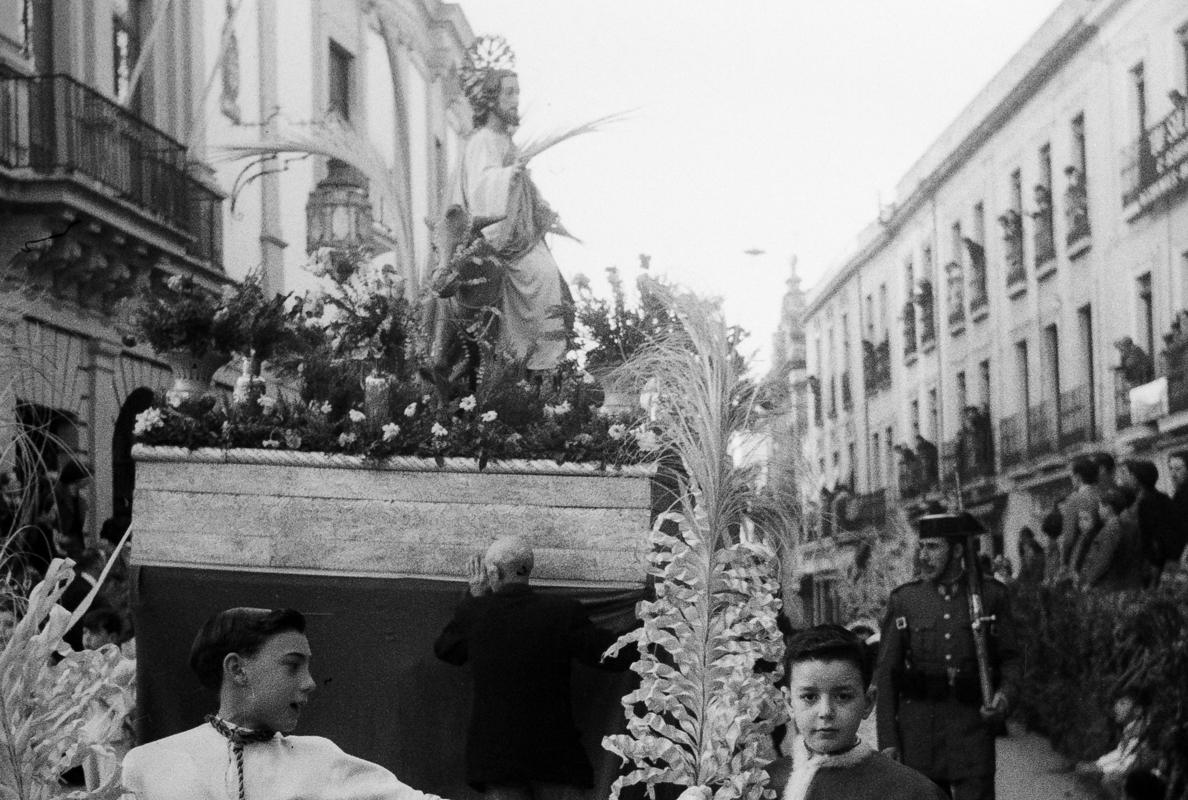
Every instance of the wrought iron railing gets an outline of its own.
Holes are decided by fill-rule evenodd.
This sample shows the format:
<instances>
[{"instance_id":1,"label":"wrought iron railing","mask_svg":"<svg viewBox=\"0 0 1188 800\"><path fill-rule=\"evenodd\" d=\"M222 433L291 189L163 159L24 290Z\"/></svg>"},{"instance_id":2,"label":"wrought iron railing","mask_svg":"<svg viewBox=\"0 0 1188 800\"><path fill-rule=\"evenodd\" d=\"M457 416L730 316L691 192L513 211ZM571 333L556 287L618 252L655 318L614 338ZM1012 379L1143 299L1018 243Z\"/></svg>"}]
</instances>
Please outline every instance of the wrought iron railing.
<instances>
[{"instance_id":1,"label":"wrought iron railing","mask_svg":"<svg viewBox=\"0 0 1188 800\"><path fill-rule=\"evenodd\" d=\"M1059 445L1061 449L1089 441L1093 437L1094 425L1094 413L1092 393L1092 386L1082 385L1060 393L1059 410Z\"/></svg>"},{"instance_id":2,"label":"wrought iron railing","mask_svg":"<svg viewBox=\"0 0 1188 800\"><path fill-rule=\"evenodd\" d=\"M191 254L216 263L221 262L220 197L188 174L186 148L133 113L93 89L66 75L34 76L0 76L0 165L12 169L27 168L38 174L82 176L99 184L107 193L156 216L193 238Z\"/></svg>"},{"instance_id":3,"label":"wrought iron railing","mask_svg":"<svg viewBox=\"0 0 1188 800\"><path fill-rule=\"evenodd\" d=\"M1168 401L1168 410L1172 413L1188 409L1188 349L1167 350L1164 354L1164 361L1166 369Z\"/></svg>"},{"instance_id":4,"label":"wrought iron railing","mask_svg":"<svg viewBox=\"0 0 1188 800\"><path fill-rule=\"evenodd\" d=\"M858 506L857 517L862 525L882 526L886 524L887 508L887 494L885 489L879 489L871 492L859 495L857 499Z\"/></svg>"},{"instance_id":5,"label":"wrought iron railing","mask_svg":"<svg viewBox=\"0 0 1188 800\"><path fill-rule=\"evenodd\" d=\"M1029 407L1027 415L1028 433L1028 445L1027 450L1028 456L1032 458L1053 453L1058 449L1058 410L1056 404L1051 400L1045 400Z\"/></svg>"},{"instance_id":6,"label":"wrought iron railing","mask_svg":"<svg viewBox=\"0 0 1188 800\"><path fill-rule=\"evenodd\" d=\"M1144 207L1158 199L1188 185L1188 103L1180 102L1168 115L1143 133L1124 152L1125 164L1122 171L1124 205L1138 202Z\"/></svg>"}]
</instances>

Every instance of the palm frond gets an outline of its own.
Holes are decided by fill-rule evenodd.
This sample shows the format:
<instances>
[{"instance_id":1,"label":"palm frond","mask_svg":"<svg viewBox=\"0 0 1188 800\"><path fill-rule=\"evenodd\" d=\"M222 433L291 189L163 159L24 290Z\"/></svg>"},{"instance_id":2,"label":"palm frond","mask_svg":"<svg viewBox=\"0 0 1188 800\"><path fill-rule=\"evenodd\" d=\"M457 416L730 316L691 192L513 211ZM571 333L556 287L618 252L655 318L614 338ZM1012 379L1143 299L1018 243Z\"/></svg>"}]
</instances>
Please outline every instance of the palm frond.
<instances>
[{"instance_id":1,"label":"palm frond","mask_svg":"<svg viewBox=\"0 0 1188 800\"><path fill-rule=\"evenodd\" d=\"M616 112L566 128L534 136L517 143L520 154L521 160L527 162L556 145L575 137L591 133L600 130L609 124L629 118L631 112Z\"/></svg>"}]
</instances>

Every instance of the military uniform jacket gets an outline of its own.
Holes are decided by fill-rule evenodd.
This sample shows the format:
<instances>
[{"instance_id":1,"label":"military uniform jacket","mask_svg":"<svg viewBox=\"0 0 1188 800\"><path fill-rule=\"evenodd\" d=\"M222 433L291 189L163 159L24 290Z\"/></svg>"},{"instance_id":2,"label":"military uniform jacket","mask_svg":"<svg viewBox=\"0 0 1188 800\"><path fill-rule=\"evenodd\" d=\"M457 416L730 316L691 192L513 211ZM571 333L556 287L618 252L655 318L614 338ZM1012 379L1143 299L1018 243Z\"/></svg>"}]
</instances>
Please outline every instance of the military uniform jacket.
<instances>
[{"instance_id":1,"label":"military uniform jacket","mask_svg":"<svg viewBox=\"0 0 1188 800\"><path fill-rule=\"evenodd\" d=\"M965 577L950 588L919 580L893 590L882 629L879 661L876 673L879 748L897 747L905 764L934 779L945 781L994 774L994 726L981 717L980 685ZM995 618L987 632L993 683L1013 704L1022 667L1006 587L995 579L985 579L983 589L984 611Z\"/></svg>"}]
</instances>

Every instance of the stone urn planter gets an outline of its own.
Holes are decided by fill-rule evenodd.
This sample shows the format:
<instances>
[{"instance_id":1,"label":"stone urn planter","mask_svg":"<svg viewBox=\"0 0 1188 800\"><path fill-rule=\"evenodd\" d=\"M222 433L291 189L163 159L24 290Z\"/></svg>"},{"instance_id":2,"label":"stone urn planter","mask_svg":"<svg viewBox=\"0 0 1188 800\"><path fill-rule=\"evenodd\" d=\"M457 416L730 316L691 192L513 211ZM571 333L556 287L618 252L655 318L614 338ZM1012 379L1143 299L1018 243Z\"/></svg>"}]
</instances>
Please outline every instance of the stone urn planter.
<instances>
[{"instance_id":1,"label":"stone urn planter","mask_svg":"<svg viewBox=\"0 0 1188 800\"><path fill-rule=\"evenodd\" d=\"M160 354L163 360L170 366L174 380L170 391L184 398L198 397L209 391L215 373L231 359L228 354L209 351L202 355L196 355L190 350L172 350Z\"/></svg>"}]
</instances>

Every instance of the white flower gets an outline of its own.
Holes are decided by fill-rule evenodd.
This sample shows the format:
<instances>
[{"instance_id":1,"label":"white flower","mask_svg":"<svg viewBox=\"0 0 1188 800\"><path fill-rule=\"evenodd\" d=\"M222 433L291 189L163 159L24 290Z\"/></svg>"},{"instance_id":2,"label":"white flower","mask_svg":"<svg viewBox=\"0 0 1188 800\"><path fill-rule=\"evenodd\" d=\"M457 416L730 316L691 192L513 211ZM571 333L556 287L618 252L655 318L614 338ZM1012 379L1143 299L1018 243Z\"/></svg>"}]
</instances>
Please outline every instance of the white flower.
<instances>
[{"instance_id":1,"label":"white flower","mask_svg":"<svg viewBox=\"0 0 1188 800\"><path fill-rule=\"evenodd\" d=\"M658 437L652 430L644 428L640 428L633 431L638 446L641 450L649 452L658 449L660 443Z\"/></svg>"},{"instance_id":2,"label":"white flower","mask_svg":"<svg viewBox=\"0 0 1188 800\"><path fill-rule=\"evenodd\" d=\"M546 417L552 418L566 415L573 409L568 401L565 401L556 405L545 405L543 410Z\"/></svg>"},{"instance_id":3,"label":"white flower","mask_svg":"<svg viewBox=\"0 0 1188 800\"><path fill-rule=\"evenodd\" d=\"M435 422L431 430L432 435L435 437L444 437L448 435L448 430L443 426L439 423Z\"/></svg>"},{"instance_id":4,"label":"white flower","mask_svg":"<svg viewBox=\"0 0 1188 800\"><path fill-rule=\"evenodd\" d=\"M361 423L366 419L366 415L362 412L356 409L350 409L348 415L350 420L355 423Z\"/></svg>"},{"instance_id":5,"label":"white flower","mask_svg":"<svg viewBox=\"0 0 1188 800\"><path fill-rule=\"evenodd\" d=\"M285 431L284 436L285 443L288 448L294 450L299 449L302 443L302 437L294 430L290 429Z\"/></svg>"},{"instance_id":6,"label":"white flower","mask_svg":"<svg viewBox=\"0 0 1188 800\"><path fill-rule=\"evenodd\" d=\"M175 409L179 408L184 399L184 395L182 393L171 390L166 391L166 402L170 407Z\"/></svg>"},{"instance_id":7,"label":"white flower","mask_svg":"<svg viewBox=\"0 0 1188 800\"><path fill-rule=\"evenodd\" d=\"M608 435L611 439L618 440L622 439L626 435L627 429L625 425L621 423L617 423L610 425L607 431Z\"/></svg>"},{"instance_id":8,"label":"white flower","mask_svg":"<svg viewBox=\"0 0 1188 800\"><path fill-rule=\"evenodd\" d=\"M174 275L167 280L166 285L169 290L176 292L181 292L186 285L186 280L184 276L180 275Z\"/></svg>"},{"instance_id":9,"label":"white flower","mask_svg":"<svg viewBox=\"0 0 1188 800\"><path fill-rule=\"evenodd\" d=\"M321 405L320 409L321 413L326 414L330 414L333 408L332 405L328 400Z\"/></svg>"},{"instance_id":10,"label":"white flower","mask_svg":"<svg viewBox=\"0 0 1188 800\"><path fill-rule=\"evenodd\" d=\"M467 412L472 411L476 408L477 401L474 395L469 395L461 400L459 404L460 409Z\"/></svg>"},{"instance_id":11,"label":"white flower","mask_svg":"<svg viewBox=\"0 0 1188 800\"><path fill-rule=\"evenodd\" d=\"M382 427L383 441L389 441L393 440L400 434L400 426L392 422L390 422L383 425Z\"/></svg>"},{"instance_id":12,"label":"white flower","mask_svg":"<svg viewBox=\"0 0 1188 800\"><path fill-rule=\"evenodd\" d=\"M137 415L135 419L133 433L138 436L143 435L164 425L161 412L158 408L149 408Z\"/></svg>"},{"instance_id":13,"label":"white flower","mask_svg":"<svg viewBox=\"0 0 1188 800\"><path fill-rule=\"evenodd\" d=\"M279 440L272 439L268 439L261 442L263 448L279 448L280 444Z\"/></svg>"},{"instance_id":14,"label":"white flower","mask_svg":"<svg viewBox=\"0 0 1188 800\"><path fill-rule=\"evenodd\" d=\"M411 418L415 416L417 409L417 404L418 403L414 402L407 405L403 412L404 416Z\"/></svg>"},{"instance_id":15,"label":"white flower","mask_svg":"<svg viewBox=\"0 0 1188 800\"><path fill-rule=\"evenodd\" d=\"M596 380L593 375L588 372L583 370L581 374L581 381L583 384L590 385L594 384Z\"/></svg>"},{"instance_id":16,"label":"white flower","mask_svg":"<svg viewBox=\"0 0 1188 800\"><path fill-rule=\"evenodd\" d=\"M494 422L498 417L498 413L494 410L488 410L481 415L481 420L487 423Z\"/></svg>"},{"instance_id":17,"label":"white flower","mask_svg":"<svg viewBox=\"0 0 1188 800\"><path fill-rule=\"evenodd\" d=\"M266 395L261 395L257 398L257 402L266 414L273 411L277 404L276 398Z\"/></svg>"},{"instance_id":18,"label":"white flower","mask_svg":"<svg viewBox=\"0 0 1188 800\"><path fill-rule=\"evenodd\" d=\"M356 434L352 432L345 432L339 435L338 440L339 445L344 447L355 442L357 438Z\"/></svg>"},{"instance_id":19,"label":"white flower","mask_svg":"<svg viewBox=\"0 0 1188 800\"><path fill-rule=\"evenodd\" d=\"M432 394L423 394L421 401L423 404L428 404L432 398Z\"/></svg>"}]
</instances>

